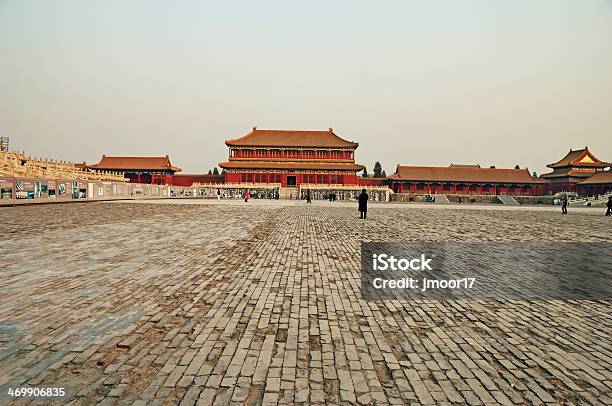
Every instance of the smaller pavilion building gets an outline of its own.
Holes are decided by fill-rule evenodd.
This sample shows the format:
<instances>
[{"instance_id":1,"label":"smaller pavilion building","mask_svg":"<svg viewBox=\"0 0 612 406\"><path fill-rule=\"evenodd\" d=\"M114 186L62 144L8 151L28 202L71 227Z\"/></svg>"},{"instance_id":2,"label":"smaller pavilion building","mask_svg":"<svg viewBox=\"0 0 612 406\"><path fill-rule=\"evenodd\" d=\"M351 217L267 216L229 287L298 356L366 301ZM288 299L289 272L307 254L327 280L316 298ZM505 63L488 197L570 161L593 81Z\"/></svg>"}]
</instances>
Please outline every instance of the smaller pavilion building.
<instances>
[{"instance_id":1,"label":"smaller pavilion building","mask_svg":"<svg viewBox=\"0 0 612 406\"><path fill-rule=\"evenodd\" d=\"M126 156L124 157L103 155L99 163L92 165L88 165L86 168L104 172L119 172L134 183L161 184L171 184L172 175L182 170L172 165L168 155L160 157L148 157Z\"/></svg>"},{"instance_id":2,"label":"smaller pavilion building","mask_svg":"<svg viewBox=\"0 0 612 406\"><path fill-rule=\"evenodd\" d=\"M535 178L530 174L528 169L514 169L482 168L477 165L453 165L446 167L404 166L398 165L395 173L387 178L394 193L431 194L462 194L485 195L541 195L543 181Z\"/></svg>"},{"instance_id":3,"label":"smaller pavilion building","mask_svg":"<svg viewBox=\"0 0 612 406\"><path fill-rule=\"evenodd\" d=\"M576 191L582 196L590 196L606 194L612 192L612 173L611 169L606 171L599 171L592 175L586 179L581 181L576 184Z\"/></svg>"}]
</instances>

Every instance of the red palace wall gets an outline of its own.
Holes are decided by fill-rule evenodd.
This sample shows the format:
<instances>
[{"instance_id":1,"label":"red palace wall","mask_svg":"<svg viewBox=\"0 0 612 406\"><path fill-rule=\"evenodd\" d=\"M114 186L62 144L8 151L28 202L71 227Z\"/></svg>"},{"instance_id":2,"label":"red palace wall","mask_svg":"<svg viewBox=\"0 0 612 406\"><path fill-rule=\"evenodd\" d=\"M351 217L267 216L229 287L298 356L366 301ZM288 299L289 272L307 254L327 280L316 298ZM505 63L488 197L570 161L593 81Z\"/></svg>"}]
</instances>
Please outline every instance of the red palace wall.
<instances>
[{"instance_id":1,"label":"red palace wall","mask_svg":"<svg viewBox=\"0 0 612 406\"><path fill-rule=\"evenodd\" d=\"M544 194L554 194L560 192L576 192L576 185L577 181L569 182L571 181L560 181L548 180L544 187Z\"/></svg>"},{"instance_id":2,"label":"red palace wall","mask_svg":"<svg viewBox=\"0 0 612 406\"><path fill-rule=\"evenodd\" d=\"M238 183L240 182L241 174L239 173L226 173L225 176L225 183Z\"/></svg>"},{"instance_id":3,"label":"red palace wall","mask_svg":"<svg viewBox=\"0 0 612 406\"><path fill-rule=\"evenodd\" d=\"M248 172L226 172L225 179L225 183L279 183L283 186L288 186L287 178L294 175L296 179L296 185L307 183L314 184L336 184L355 185L359 184L358 175L336 174L331 173L327 174L316 174L287 172L283 173Z\"/></svg>"},{"instance_id":4,"label":"red palace wall","mask_svg":"<svg viewBox=\"0 0 612 406\"><path fill-rule=\"evenodd\" d=\"M217 184L224 183L224 175L200 175L196 174L192 175L188 174L181 174L179 175L168 175L166 178L167 184L178 186L186 186L188 187L193 185L193 183L198 183L205 184L210 183Z\"/></svg>"},{"instance_id":5,"label":"red palace wall","mask_svg":"<svg viewBox=\"0 0 612 406\"><path fill-rule=\"evenodd\" d=\"M361 186L385 186L385 183L386 179L384 178L367 178L359 177L358 180L358 184Z\"/></svg>"}]
</instances>

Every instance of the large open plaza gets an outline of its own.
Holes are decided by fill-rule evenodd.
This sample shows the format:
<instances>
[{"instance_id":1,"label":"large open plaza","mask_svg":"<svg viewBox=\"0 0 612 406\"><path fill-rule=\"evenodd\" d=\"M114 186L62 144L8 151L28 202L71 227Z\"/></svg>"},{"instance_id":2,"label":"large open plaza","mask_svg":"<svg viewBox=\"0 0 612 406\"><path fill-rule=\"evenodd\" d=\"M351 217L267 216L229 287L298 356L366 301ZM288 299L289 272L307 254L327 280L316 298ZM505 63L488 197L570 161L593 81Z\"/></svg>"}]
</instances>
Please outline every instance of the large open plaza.
<instances>
[{"instance_id":1,"label":"large open plaza","mask_svg":"<svg viewBox=\"0 0 612 406\"><path fill-rule=\"evenodd\" d=\"M367 220L360 220L355 203L286 201L163 200L12 207L0 209L2 274L0 293L0 387L64 387L67 397L54 400L59 404L260 404L448 404L559 404L611 404L612 376L611 309L609 301L394 300L368 301L360 299L360 242L365 241L611 241L610 220L599 208L580 208L563 217L557 207L522 207L371 204Z\"/></svg>"}]
</instances>

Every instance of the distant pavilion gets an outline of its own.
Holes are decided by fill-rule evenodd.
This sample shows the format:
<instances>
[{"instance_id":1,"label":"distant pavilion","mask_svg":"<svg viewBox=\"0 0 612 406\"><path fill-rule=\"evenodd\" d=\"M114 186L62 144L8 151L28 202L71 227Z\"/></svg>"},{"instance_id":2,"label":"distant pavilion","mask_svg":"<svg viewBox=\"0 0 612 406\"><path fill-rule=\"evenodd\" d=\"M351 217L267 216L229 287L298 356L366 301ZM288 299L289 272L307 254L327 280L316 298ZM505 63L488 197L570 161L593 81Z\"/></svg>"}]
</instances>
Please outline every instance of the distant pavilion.
<instances>
[{"instance_id":1,"label":"distant pavilion","mask_svg":"<svg viewBox=\"0 0 612 406\"><path fill-rule=\"evenodd\" d=\"M576 192L578 184L584 182L592 176L610 166L610 163L599 160L586 146L584 149L574 150L571 149L561 160L546 166L554 170L552 172L541 175L541 178L547 181L545 189L548 193L567 192ZM594 183L584 183L587 184L596 184Z\"/></svg>"},{"instance_id":2,"label":"distant pavilion","mask_svg":"<svg viewBox=\"0 0 612 406\"><path fill-rule=\"evenodd\" d=\"M182 171L181 169L172 165L168 155L159 157L126 156L124 157L103 155L99 163L92 165L87 165L87 168L105 172L117 172L121 173L132 182L138 183L159 184L163 184L172 183L168 181L175 173Z\"/></svg>"}]
</instances>

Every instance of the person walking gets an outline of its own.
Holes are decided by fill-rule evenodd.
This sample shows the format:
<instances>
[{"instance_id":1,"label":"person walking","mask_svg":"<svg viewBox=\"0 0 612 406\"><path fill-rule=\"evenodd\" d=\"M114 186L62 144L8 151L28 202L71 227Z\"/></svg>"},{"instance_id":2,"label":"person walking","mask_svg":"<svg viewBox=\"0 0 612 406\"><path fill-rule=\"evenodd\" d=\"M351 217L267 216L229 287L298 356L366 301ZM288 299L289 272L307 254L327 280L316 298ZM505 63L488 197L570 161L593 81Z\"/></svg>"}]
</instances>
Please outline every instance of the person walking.
<instances>
[{"instance_id":1,"label":"person walking","mask_svg":"<svg viewBox=\"0 0 612 406\"><path fill-rule=\"evenodd\" d=\"M609 196L607 203L607 207L606 216L612 216L612 196Z\"/></svg>"},{"instance_id":2,"label":"person walking","mask_svg":"<svg viewBox=\"0 0 612 406\"><path fill-rule=\"evenodd\" d=\"M358 209L360 213L360 218L362 219L366 219L367 213L367 204L369 197L367 193L366 194L366 189L364 188L359 196L358 200L359 204L359 208Z\"/></svg>"},{"instance_id":3,"label":"person walking","mask_svg":"<svg viewBox=\"0 0 612 406\"><path fill-rule=\"evenodd\" d=\"M220 199L220 189L217 189L217 197L219 201Z\"/></svg>"},{"instance_id":4,"label":"person walking","mask_svg":"<svg viewBox=\"0 0 612 406\"><path fill-rule=\"evenodd\" d=\"M311 198L311 194L309 188L306 192L306 197L307 203L312 203Z\"/></svg>"},{"instance_id":5,"label":"person walking","mask_svg":"<svg viewBox=\"0 0 612 406\"><path fill-rule=\"evenodd\" d=\"M564 194L562 200L562 214L567 214L567 210L568 200L567 194Z\"/></svg>"},{"instance_id":6,"label":"person walking","mask_svg":"<svg viewBox=\"0 0 612 406\"><path fill-rule=\"evenodd\" d=\"M249 196L249 191L247 188L245 191L245 202L248 202Z\"/></svg>"}]
</instances>

